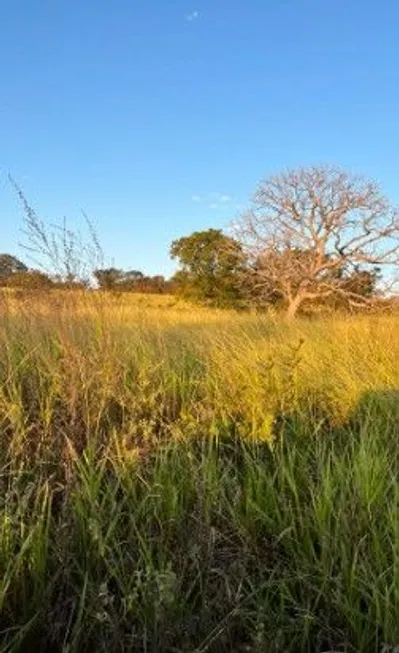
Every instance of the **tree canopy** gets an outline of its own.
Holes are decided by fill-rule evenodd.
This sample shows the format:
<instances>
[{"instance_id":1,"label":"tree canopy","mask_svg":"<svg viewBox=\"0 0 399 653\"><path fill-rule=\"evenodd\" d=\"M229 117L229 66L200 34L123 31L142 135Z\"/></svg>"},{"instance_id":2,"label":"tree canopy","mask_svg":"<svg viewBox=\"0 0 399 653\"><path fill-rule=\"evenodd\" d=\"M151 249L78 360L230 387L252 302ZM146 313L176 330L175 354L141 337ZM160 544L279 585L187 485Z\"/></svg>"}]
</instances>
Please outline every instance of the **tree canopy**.
<instances>
[{"instance_id":1,"label":"tree canopy","mask_svg":"<svg viewBox=\"0 0 399 653\"><path fill-rule=\"evenodd\" d=\"M242 296L242 286L240 277L244 264L244 258L242 249L239 243L219 230L209 229L205 231L195 232L190 235L174 241L171 246L170 251L171 257L178 260L180 269L175 276L175 281L183 295L190 298L215 304L220 306L238 303Z\"/></svg>"},{"instance_id":2,"label":"tree canopy","mask_svg":"<svg viewBox=\"0 0 399 653\"><path fill-rule=\"evenodd\" d=\"M0 281L4 281L13 274L27 271L27 266L15 256L5 253L0 254Z\"/></svg>"}]
</instances>

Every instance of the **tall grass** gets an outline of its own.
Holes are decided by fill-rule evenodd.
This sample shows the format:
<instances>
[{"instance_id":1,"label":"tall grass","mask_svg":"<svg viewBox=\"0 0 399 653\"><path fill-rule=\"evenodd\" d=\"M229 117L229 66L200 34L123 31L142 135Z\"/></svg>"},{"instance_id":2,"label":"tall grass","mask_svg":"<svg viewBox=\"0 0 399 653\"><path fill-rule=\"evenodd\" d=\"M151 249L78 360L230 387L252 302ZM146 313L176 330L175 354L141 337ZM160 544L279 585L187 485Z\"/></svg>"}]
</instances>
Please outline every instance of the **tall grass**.
<instances>
[{"instance_id":1,"label":"tall grass","mask_svg":"<svg viewBox=\"0 0 399 653\"><path fill-rule=\"evenodd\" d=\"M91 651L194 652L221 651L392 651L399 642L399 365L399 319L395 317L342 318L286 324L272 317L192 309L169 298L144 301L58 294L25 302L4 297L0 323L0 651Z\"/></svg>"}]
</instances>

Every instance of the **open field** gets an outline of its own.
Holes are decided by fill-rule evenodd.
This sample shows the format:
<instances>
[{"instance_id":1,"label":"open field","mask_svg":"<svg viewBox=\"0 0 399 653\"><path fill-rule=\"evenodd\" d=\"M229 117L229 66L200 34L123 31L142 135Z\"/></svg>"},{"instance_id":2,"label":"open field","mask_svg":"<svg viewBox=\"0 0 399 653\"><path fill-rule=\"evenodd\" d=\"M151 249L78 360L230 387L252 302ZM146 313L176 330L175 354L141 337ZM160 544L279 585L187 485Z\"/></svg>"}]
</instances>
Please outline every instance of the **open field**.
<instances>
[{"instance_id":1,"label":"open field","mask_svg":"<svg viewBox=\"0 0 399 653\"><path fill-rule=\"evenodd\" d=\"M9 294L0 301L0 651L121 652L253 652L393 651L399 640L399 316L378 316L287 322L271 316L193 308L170 297L110 297L60 293L17 301Z\"/></svg>"}]
</instances>

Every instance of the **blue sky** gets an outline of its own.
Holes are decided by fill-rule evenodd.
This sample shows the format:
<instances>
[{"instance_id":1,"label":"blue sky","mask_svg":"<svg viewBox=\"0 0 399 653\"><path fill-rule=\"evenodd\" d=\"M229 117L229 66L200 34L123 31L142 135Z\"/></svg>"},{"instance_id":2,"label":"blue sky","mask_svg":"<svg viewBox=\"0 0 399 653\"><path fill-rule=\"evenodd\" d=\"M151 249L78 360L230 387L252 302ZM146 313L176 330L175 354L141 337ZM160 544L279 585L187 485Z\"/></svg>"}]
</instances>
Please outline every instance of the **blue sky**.
<instances>
[{"instance_id":1,"label":"blue sky","mask_svg":"<svg viewBox=\"0 0 399 653\"><path fill-rule=\"evenodd\" d=\"M398 202L399 118L399 2L390 0L134 0L2 0L0 28L0 216L1 250L18 254L22 213L6 178L11 172L37 210L51 222L66 216L74 228L80 222L82 209L94 220L107 257L118 266L168 274L174 269L167 252L171 240L197 229L226 226L246 204L259 179L283 167L319 163L339 164L378 179L394 200Z\"/></svg>"}]
</instances>

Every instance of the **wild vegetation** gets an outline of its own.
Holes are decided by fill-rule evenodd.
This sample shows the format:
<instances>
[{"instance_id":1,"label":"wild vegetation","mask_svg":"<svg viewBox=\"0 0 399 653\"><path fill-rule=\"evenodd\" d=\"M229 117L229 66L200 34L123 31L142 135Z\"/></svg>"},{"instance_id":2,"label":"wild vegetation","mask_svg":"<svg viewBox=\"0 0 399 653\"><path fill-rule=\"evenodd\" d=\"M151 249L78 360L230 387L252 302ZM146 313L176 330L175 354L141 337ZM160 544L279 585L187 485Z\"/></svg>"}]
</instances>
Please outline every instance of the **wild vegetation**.
<instances>
[{"instance_id":1,"label":"wild vegetation","mask_svg":"<svg viewBox=\"0 0 399 653\"><path fill-rule=\"evenodd\" d=\"M170 246L170 256L178 262L179 269L169 281L161 275L149 276L135 269L125 271L114 267L105 267L103 254L93 224L86 218L90 238L86 240L69 230L65 222L51 229L29 204L23 192L11 177L11 182L21 202L25 213L24 234L27 239L25 249L51 268L50 276L27 268L25 264L9 254L0 255L0 285L33 288L50 287L93 287L94 281L101 290L116 292L173 293L189 299L219 307L247 308L252 307L264 308L277 307L291 319L299 312L322 309L354 311L372 307L389 308L398 289L399 249L399 211L382 192L377 183L335 167L319 166L286 171L262 181L258 186L249 209L234 222L232 236L213 228L176 239Z\"/></svg>"},{"instance_id":2,"label":"wild vegetation","mask_svg":"<svg viewBox=\"0 0 399 653\"><path fill-rule=\"evenodd\" d=\"M5 292L0 320L0 415L2 439L0 458L0 650L5 651L328 651L390 651L399 642L398 401L399 319L393 316L335 317L327 320L283 322L277 317L193 307L173 297L119 296L66 292L20 299Z\"/></svg>"},{"instance_id":3,"label":"wild vegetation","mask_svg":"<svg viewBox=\"0 0 399 653\"><path fill-rule=\"evenodd\" d=\"M260 185L252 209L235 223L235 237L214 228L179 238L170 247L180 267L172 280L107 266L89 221L90 242L86 244L63 224L52 232L27 202L21 190L13 183L24 207L28 252L39 260L32 269L11 254L0 255L0 652L172 652L392 652L399 646L399 318L392 289L397 278L398 216L376 185L326 167L284 173Z\"/></svg>"}]
</instances>

